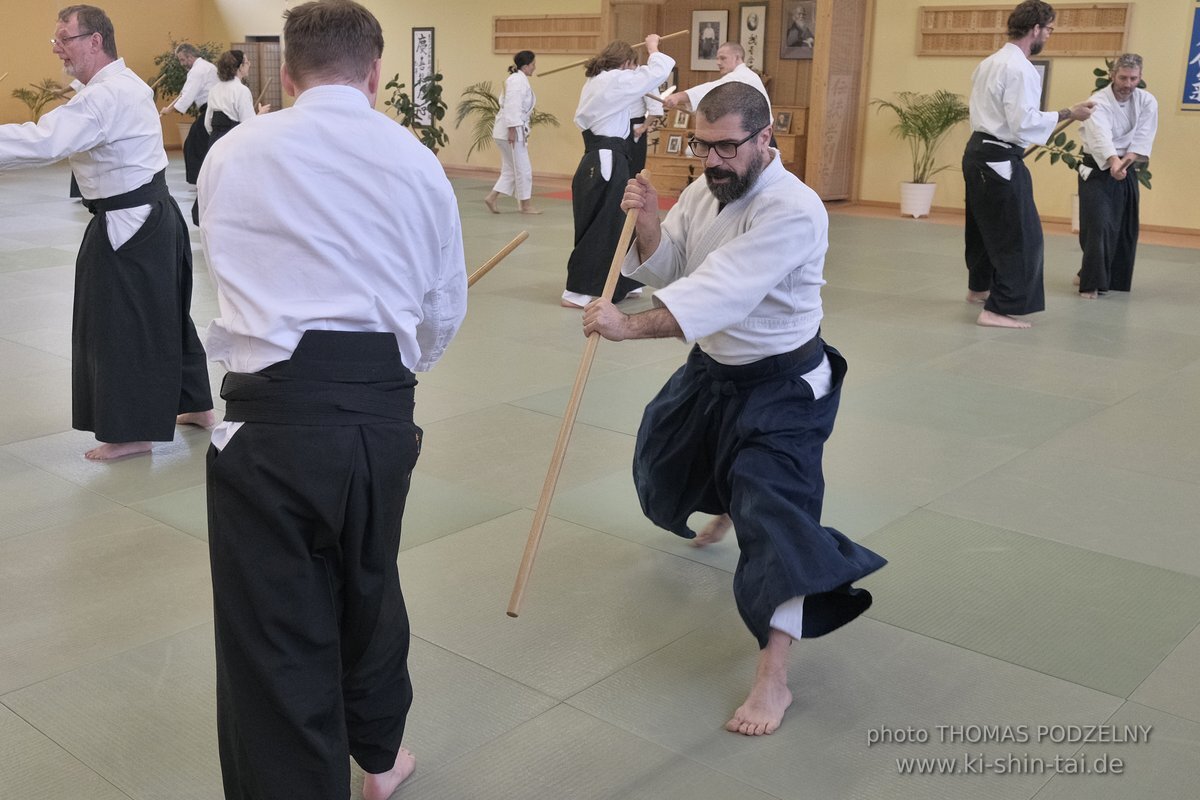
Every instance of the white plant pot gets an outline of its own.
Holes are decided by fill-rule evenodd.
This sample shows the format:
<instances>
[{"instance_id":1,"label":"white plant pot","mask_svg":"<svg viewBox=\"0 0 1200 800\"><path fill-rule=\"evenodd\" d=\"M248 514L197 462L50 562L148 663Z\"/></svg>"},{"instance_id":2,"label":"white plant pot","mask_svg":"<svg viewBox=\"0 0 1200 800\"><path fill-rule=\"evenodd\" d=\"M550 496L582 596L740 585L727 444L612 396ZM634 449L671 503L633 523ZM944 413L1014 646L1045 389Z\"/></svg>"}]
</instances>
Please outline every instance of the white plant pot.
<instances>
[{"instance_id":1,"label":"white plant pot","mask_svg":"<svg viewBox=\"0 0 1200 800\"><path fill-rule=\"evenodd\" d=\"M1071 232L1076 233L1080 231L1080 215L1079 196L1076 194L1071 194Z\"/></svg>"},{"instance_id":2,"label":"white plant pot","mask_svg":"<svg viewBox=\"0 0 1200 800\"><path fill-rule=\"evenodd\" d=\"M929 215L936 187L936 183L922 183L900 182L900 206L901 214L916 218Z\"/></svg>"}]
</instances>

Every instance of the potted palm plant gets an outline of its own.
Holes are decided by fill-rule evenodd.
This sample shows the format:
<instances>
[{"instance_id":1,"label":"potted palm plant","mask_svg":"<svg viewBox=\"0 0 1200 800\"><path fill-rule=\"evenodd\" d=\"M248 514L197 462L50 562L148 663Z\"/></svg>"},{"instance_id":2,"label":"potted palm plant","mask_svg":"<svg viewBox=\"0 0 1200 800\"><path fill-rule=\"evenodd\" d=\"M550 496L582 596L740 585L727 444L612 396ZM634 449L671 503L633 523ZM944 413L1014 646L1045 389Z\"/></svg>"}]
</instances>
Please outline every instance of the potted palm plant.
<instances>
[{"instance_id":1,"label":"potted palm plant","mask_svg":"<svg viewBox=\"0 0 1200 800\"><path fill-rule=\"evenodd\" d=\"M901 214L918 218L929 214L936 186L931 177L950 167L936 164L937 150L952 128L969 117L969 108L960 95L944 90L938 90L932 93L906 92L897 93L895 102L877 99L871 102L878 109L889 109L897 115L898 124L891 130L909 144L912 158L912 181L901 183Z\"/></svg>"},{"instance_id":2,"label":"potted palm plant","mask_svg":"<svg viewBox=\"0 0 1200 800\"><path fill-rule=\"evenodd\" d=\"M172 100L180 94L186 81L188 71L179 61L176 55L176 50L180 43L169 35L169 49L154 57L154 64L160 69L152 85L156 97L162 100ZM214 63L226 48L215 42L194 45L204 60ZM181 143L185 140L192 123L198 116L198 109L194 104L186 110L185 115L189 118L187 122L178 122Z\"/></svg>"},{"instance_id":3,"label":"potted palm plant","mask_svg":"<svg viewBox=\"0 0 1200 800\"><path fill-rule=\"evenodd\" d=\"M45 79L39 84L31 84L31 88L19 88L12 91L12 96L26 104L30 110L33 121L37 122L40 118L47 105L55 101L68 99L67 92L71 90L62 86L59 82L53 79Z\"/></svg>"},{"instance_id":4,"label":"potted palm plant","mask_svg":"<svg viewBox=\"0 0 1200 800\"><path fill-rule=\"evenodd\" d=\"M472 140L467 155L467 161L473 151L485 149L491 145L494 125L500 106L499 99L494 90L491 81L483 81L472 85L463 90L456 112L455 128L460 127L462 123L470 117L474 118L471 130ZM538 111L535 107L530 117L530 128L543 124L558 127L560 123L554 115L547 112Z\"/></svg>"}]
</instances>

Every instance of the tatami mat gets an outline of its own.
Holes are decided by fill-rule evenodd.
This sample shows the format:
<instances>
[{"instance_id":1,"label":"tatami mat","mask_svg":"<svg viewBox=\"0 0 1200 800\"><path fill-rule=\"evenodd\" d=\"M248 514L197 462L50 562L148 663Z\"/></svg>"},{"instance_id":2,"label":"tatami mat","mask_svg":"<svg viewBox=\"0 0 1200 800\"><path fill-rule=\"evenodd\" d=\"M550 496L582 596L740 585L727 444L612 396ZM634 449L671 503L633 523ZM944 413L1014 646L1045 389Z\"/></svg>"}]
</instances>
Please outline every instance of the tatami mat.
<instances>
[{"instance_id":1,"label":"tatami mat","mask_svg":"<svg viewBox=\"0 0 1200 800\"><path fill-rule=\"evenodd\" d=\"M1200 578L1141 564L933 512L919 510L866 539L867 545L889 557L889 567L863 581L876 595L876 604L869 613L872 618L1121 697L1128 697L1196 625L1200 615Z\"/></svg>"}]
</instances>

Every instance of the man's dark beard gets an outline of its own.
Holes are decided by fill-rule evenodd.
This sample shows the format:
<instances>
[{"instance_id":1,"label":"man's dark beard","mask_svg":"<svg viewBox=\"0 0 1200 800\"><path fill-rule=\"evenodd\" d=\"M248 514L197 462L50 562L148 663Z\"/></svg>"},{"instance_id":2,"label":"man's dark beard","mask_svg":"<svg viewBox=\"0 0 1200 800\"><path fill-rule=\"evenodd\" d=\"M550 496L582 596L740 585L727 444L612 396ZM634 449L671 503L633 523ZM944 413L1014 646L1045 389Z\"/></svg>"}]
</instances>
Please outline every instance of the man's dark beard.
<instances>
[{"instance_id":1,"label":"man's dark beard","mask_svg":"<svg viewBox=\"0 0 1200 800\"><path fill-rule=\"evenodd\" d=\"M750 189L766 166L766 157L760 152L756 158L747 165L746 172L740 176L732 170L721 167L707 167L704 173L709 189L721 205L726 205L740 198ZM713 178L732 178L729 182L721 184L713 184Z\"/></svg>"},{"instance_id":2,"label":"man's dark beard","mask_svg":"<svg viewBox=\"0 0 1200 800\"><path fill-rule=\"evenodd\" d=\"M1045 42L1034 41L1031 45L1030 52L1031 56L1035 56L1040 54L1044 50Z\"/></svg>"}]
</instances>

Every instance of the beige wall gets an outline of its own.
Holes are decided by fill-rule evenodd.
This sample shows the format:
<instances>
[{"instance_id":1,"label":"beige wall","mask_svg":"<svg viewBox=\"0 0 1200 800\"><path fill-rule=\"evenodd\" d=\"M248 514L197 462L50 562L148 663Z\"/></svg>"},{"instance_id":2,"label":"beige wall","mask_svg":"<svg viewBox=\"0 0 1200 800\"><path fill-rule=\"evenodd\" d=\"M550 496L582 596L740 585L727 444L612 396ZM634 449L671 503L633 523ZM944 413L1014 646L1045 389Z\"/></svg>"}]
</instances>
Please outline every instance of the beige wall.
<instances>
[{"instance_id":1,"label":"beige wall","mask_svg":"<svg viewBox=\"0 0 1200 800\"><path fill-rule=\"evenodd\" d=\"M398 3L393 0L367 0L363 3L375 13L383 26L386 43L383 62L384 82L397 72L411 92L411 27L435 27L435 56L438 68L443 74L444 97L448 106L446 126L450 137L449 145L438 154L443 164L450 166L467 165L469 123L455 131L452 120L463 88L483 80L491 80L495 89L500 90L513 54L493 54L491 46L492 17L496 14L599 14L599 0L525 0L506 9L504 3L485 0L451 0L441 3ZM539 127L534 134L529 148L535 173L570 174L576 169L582 147L579 132L571 122L583 80L582 68L532 80L539 109L556 115L562 126L558 128ZM280 33L282 5L276 0L205 0L205 37L238 39L244 35L271 35ZM495 147L470 155L469 166L498 168L499 162ZM538 57L538 69L547 69L577 60L583 56L547 55ZM377 108L384 109L382 96Z\"/></svg>"},{"instance_id":2,"label":"beige wall","mask_svg":"<svg viewBox=\"0 0 1200 800\"><path fill-rule=\"evenodd\" d=\"M60 0L4 0L3 24L0 28L0 73L11 72L0 84L0 123L23 122L30 120L28 108L10 94L13 89L53 77L65 86L71 79L63 74L60 60L52 53L49 39L54 34L58 10L71 3ZM113 21L119 54L130 68L149 81L158 73L153 58L167 49L171 35L180 40L198 34L201 28L201 9L199 0L180 2L145 2L141 0L106 0L101 3ZM167 146L179 144L174 121L186 119L171 114L164 126Z\"/></svg>"},{"instance_id":3,"label":"beige wall","mask_svg":"<svg viewBox=\"0 0 1200 800\"><path fill-rule=\"evenodd\" d=\"M1145 56L1145 81L1160 103L1159 131L1151 161L1154 189L1142 194L1142 224L1200 230L1192 193L1200 183L1200 163L1195 157L1195 143L1200 140L1200 113L1176 111L1181 96L1190 24L1190 4L1134 0L1128 48ZM877 0L874 42L870 60L869 97L890 99L897 90L927 91L942 88L969 95L970 74L981 58L917 57L917 8L930 0ZM890 134L894 114L868 112L860 193L862 200L898 203L898 183L911 177L908 147ZM1087 57L1054 57L1049 76L1049 104L1054 109L1085 99L1094 83L1091 71L1102 64L1102 59ZM1036 202L1043 217L1068 218L1075 178L1062 164L1050 165L1048 157L1037 162L1029 161L1034 181ZM958 167L969 130L965 122L946 140L938 159L955 167L939 175L935 206L963 208L963 181ZM985 5L984 0L954 0L954 5Z\"/></svg>"}]
</instances>

